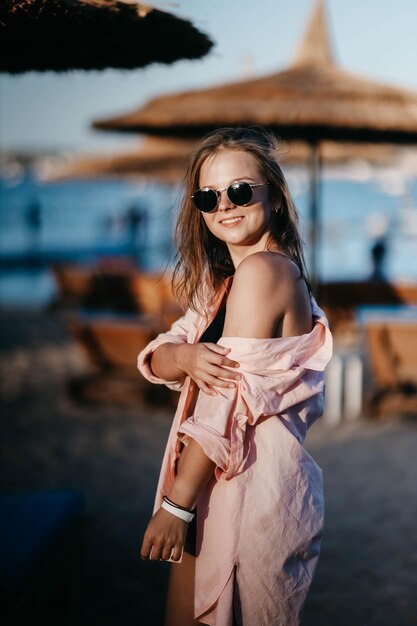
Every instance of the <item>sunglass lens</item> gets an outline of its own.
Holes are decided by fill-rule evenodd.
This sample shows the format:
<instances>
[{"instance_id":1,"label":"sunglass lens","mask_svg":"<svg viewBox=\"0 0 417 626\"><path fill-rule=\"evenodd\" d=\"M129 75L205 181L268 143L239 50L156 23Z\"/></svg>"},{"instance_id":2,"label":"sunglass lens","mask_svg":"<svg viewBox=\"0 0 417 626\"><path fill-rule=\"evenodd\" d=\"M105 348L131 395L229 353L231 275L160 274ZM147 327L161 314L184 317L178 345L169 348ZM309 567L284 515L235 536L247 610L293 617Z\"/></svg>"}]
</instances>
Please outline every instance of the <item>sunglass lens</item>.
<instances>
[{"instance_id":1,"label":"sunglass lens","mask_svg":"<svg viewBox=\"0 0 417 626\"><path fill-rule=\"evenodd\" d=\"M232 184L229 188L227 192L229 198L232 203L238 206L243 206L249 203L252 197L252 189L249 183L245 182L240 182Z\"/></svg>"},{"instance_id":2,"label":"sunglass lens","mask_svg":"<svg viewBox=\"0 0 417 626\"><path fill-rule=\"evenodd\" d=\"M197 209L203 212L210 212L214 210L217 205L217 195L215 191L210 189L200 189L195 192L193 196L193 200L195 205Z\"/></svg>"}]
</instances>

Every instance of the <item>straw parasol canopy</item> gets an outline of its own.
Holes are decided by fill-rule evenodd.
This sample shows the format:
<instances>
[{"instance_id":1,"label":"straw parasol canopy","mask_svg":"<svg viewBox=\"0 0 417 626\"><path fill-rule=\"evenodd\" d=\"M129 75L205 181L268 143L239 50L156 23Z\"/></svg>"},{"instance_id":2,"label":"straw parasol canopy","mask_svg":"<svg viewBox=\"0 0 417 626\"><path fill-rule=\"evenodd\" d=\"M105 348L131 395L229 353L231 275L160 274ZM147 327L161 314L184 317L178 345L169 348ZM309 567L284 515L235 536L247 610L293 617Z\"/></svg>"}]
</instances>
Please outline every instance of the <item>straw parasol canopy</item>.
<instances>
[{"instance_id":1,"label":"straw parasol canopy","mask_svg":"<svg viewBox=\"0 0 417 626\"><path fill-rule=\"evenodd\" d=\"M376 142L406 144L417 143L417 93L371 80L345 71L337 65L332 50L326 16L324 0L317 0L314 9L292 62L287 69L261 78L237 82L197 91L191 91L155 98L139 109L121 116L95 121L92 126L97 129L193 137L198 137L218 127L258 124L271 128L285 140L301 140L311 145L310 240L311 247L310 272L314 283L317 277L317 260L319 217L318 183L320 176L320 142L327 140L338 142Z\"/></svg>"},{"instance_id":2,"label":"straw parasol canopy","mask_svg":"<svg viewBox=\"0 0 417 626\"><path fill-rule=\"evenodd\" d=\"M99 70L106 68L117 68L130 69L143 67L153 62L169 64L181 59L197 59L203 57L211 48L213 44L209 38L194 27L191 22L134 0L0 0L0 72L19 73L30 71L62 71L74 69Z\"/></svg>"},{"instance_id":3,"label":"straw parasol canopy","mask_svg":"<svg viewBox=\"0 0 417 626\"><path fill-rule=\"evenodd\" d=\"M71 180L120 178L153 180L163 183L174 184L183 178L189 156L197 144L197 140L183 140L175 138L149 137L145 138L142 145L134 151L113 154L106 156L96 156L78 157L43 163L38 171L39 178L46 182L55 182Z\"/></svg>"},{"instance_id":4,"label":"straw parasol canopy","mask_svg":"<svg viewBox=\"0 0 417 626\"><path fill-rule=\"evenodd\" d=\"M166 184L176 184L182 180L190 156L199 142L194 139L167 138L147 136L140 147L135 150L110 154L105 156L90 155L86 156L75 156L42 161L37 168L38 177L45 182L58 182L71 180L98 179L142 179L155 181ZM359 160L378 165L385 165L392 161L395 156L395 150L391 145L379 144L362 144L323 142L320 148L322 161L329 165L336 165ZM281 143L277 151L277 159L288 167L305 163L309 156L308 145L299 141Z\"/></svg>"},{"instance_id":5,"label":"straw parasol canopy","mask_svg":"<svg viewBox=\"0 0 417 626\"><path fill-rule=\"evenodd\" d=\"M330 42L323 0L318 1L292 63L288 69L262 78L237 82L202 90L185 92L156 98L148 102L144 107L124 115L94 122L93 126L98 129L186 136L199 136L220 126L260 124L276 130L282 138L317 142L322 140L409 143L417 143L417 93L377 82L346 72L336 64Z\"/></svg>"}]
</instances>

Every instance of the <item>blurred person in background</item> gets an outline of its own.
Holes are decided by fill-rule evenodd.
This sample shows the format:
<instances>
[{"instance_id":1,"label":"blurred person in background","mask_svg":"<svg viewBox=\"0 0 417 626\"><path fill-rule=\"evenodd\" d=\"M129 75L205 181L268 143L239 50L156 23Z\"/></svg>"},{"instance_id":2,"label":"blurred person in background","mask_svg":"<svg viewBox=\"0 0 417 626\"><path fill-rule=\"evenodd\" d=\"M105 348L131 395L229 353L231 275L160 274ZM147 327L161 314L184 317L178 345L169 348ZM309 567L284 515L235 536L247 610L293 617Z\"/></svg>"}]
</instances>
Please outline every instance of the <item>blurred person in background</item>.
<instances>
[{"instance_id":1,"label":"blurred person in background","mask_svg":"<svg viewBox=\"0 0 417 626\"><path fill-rule=\"evenodd\" d=\"M42 212L40 203L37 199L33 199L26 208L25 215L25 219L28 231L30 235L30 244L32 253L39 251L42 226Z\"/></svg>"},{"instance_id":2,"label":"blurred person in background","mask_svg":"<svg viewBox=\"0 0 417 626\"><path fill-rule=\"evenodd\" d=\"M387 252L388 251L387 242L385 238L377 238L373 243L370 250L372 265L372 270L368 280L375 281L387 281L386 268L385 269Z\"/></svg>"}]
</instances>

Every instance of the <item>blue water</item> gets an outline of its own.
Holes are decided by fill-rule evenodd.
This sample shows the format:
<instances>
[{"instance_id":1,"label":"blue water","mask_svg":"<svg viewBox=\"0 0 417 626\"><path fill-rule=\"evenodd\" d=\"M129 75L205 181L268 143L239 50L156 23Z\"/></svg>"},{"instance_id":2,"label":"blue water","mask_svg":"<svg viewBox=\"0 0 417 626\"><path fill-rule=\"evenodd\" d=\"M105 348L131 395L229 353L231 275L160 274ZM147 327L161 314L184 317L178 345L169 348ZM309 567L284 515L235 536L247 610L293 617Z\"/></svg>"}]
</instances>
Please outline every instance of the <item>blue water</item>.
<instances>
[{"instance_id":1,"label":"blue water","mask_svg":"<svg viewBox=\"0 0 417 626\"><path fill-rule=\"evenodd\" d=\"M152 270L162 268L173 259L172 231L179 200L179 189L166 186L118 181L75 182L43 184L29 177L13 185L0 181L0 301L4 303L42 305L54 298L55 287L50 271L46 265L24 267L20 261L29 254L34 258L81 260L92 262L100 256L130 253L135 256L138 266ZM384 223L389 247L386 269L388 278L417 280L417 178L408 182L406 195L386 194L377 181L324 180L321 184L321 209L320 242L318 250L318 273L321 280L365 279L371 271L369 249L375 233L375 224ZM301 216L301 228L304 240L308 241L309 226L308 215L308 186L306 178L293 173L289 177L289 183ZM148 216L145 228L129 229L123 218L132 206Z\"/></svg>"}]
</instances>

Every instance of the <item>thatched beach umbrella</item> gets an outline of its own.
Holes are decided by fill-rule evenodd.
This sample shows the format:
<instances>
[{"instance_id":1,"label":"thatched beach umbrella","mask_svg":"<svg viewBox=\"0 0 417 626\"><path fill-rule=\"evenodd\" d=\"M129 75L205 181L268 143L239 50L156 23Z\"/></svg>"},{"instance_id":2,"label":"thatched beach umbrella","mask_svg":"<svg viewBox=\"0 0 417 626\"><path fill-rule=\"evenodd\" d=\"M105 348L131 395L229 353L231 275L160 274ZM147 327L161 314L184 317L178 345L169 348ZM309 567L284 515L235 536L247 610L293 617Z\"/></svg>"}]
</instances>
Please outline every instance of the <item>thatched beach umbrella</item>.
<instances>
[{"instance_id":1,"label":"thatched beach umbrella","mask_svg":"<svg viewBox=\"0 0 417 626\"><path fill-rule=\"evenodd\" d=\"M58 182L72 180L125 178L150 180L168 184L176 184L183 179L188 160L198 141L193 139L166 138L155 136L146 136L141 147L134 150L109 154L105 156L99 155L61 157L42 161L37 169L38 177L45 182ZM364 144L325 142L321 142L320 153L322 161L328 165L344 164L358 160L378 165L386 165L391 162L395 156L395 151L391 145L379 144ZM282 143L279 147L277 157L283 164L291 166L303 164L309 157L308 146L300 141Z\"/></svg>"},{"instance_id":2,"label":"thatched beach umbrella","mask_svg":"<svg viewBox=\"0 0 417 626\"><path fill-rule=\"evenodd\" d=\"M172 184L177 182L183 177L188 157L197 144L196 140L183 140L176 138L149 137L145 138L143 144L135 150L103 156L78 156L68 159L54 159L53 163L46 162L40 167L39 175L42 180L48 182L56 182L70 180L116 178L124 178L143 179Z\"/></svg>"},{"instance_id":3,"label":"thatched beach umbrella","mask_svg":"<svg viewBox=\"0 0 417 626\"><path fill-rule=\"evenodd\" d=\"M417 143L417 93L376 82L344 71L335 62L330 43L323 0L318 0L294 59L288 69L265 77L237 82L199 91L191 91L153 99L142 108L125 115L95 122L94 127L100 129L184 136L199 136L217 127L256 124L264 125L274 130L284 139L299 139L311 144L311 245L312 256L310 266L312 276L316 277L316 261L318 210L317 183L319 176L319 143L324 140L358 142Z\"/></svg>"},{"instance_id":4,"label":"thatched beach umbrella","mask_svg":"<svg viewBox=\"0 0 417 626\"><path fill-rule=\"evenodd\" d=\"M17 73L29 71L61 71L73 69L96 70L107 68L117 68L130 69L143 67L153 62L171 63L180 59L197 59L205 55L213 45L210 39L194 27L191 22L134 0L0 0L0 72Z\"/></svg>"},{"instance_id":5,"label":"thatched beach umbrella","mask_svg":"<svg viewBox=\"0 0 417 626\"><path fill-rule=\"evenodd\" d=\"M198 137L207 132L224 125L260 124L274 129L285 139L299 139L312 142L325 140L346 141L379 141L399 143L417 142L417 93L383 84L346 72L336 65L331 48L323 0L319 0L292 63L288 69L265 77L237 82L202 90L184 92L152 99L144 107L124 115L94 122L93 126L98 129Z\"/></svg>"}]
</instances>

